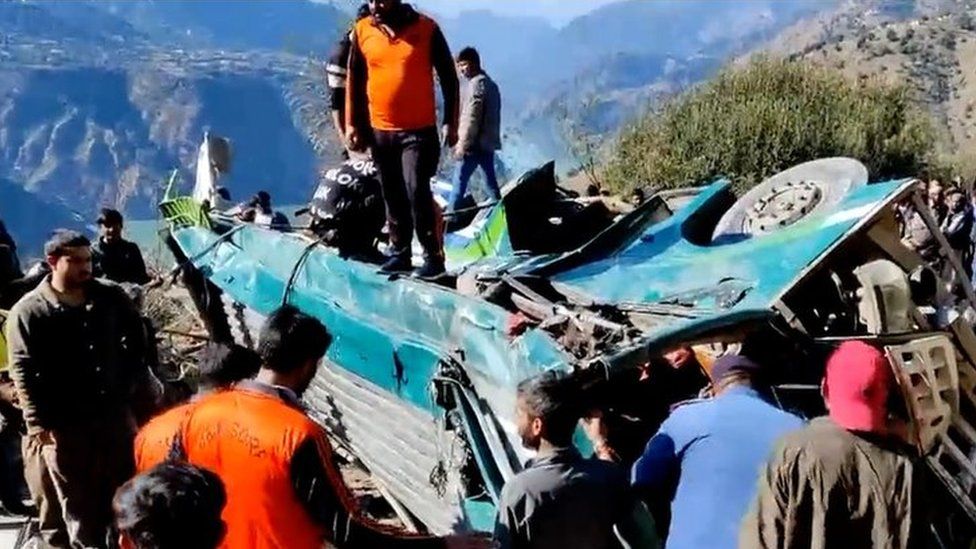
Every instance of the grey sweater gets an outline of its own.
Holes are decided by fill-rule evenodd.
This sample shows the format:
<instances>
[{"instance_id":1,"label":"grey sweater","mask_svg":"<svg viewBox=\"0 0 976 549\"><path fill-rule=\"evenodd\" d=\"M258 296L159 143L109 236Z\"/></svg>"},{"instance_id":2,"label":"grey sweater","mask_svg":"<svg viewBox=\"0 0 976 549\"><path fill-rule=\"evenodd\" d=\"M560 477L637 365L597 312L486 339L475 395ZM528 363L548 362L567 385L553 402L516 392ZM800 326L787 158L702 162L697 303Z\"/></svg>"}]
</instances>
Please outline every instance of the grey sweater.
<instances>
[{"instance_id":1,"label":"grey sweater","mask_svg":"<svg viewBox=\"0 0 976 549\"><path fill-rule=\"evenodd\" d=\"M502 149L500 128L501 114L501 97L498 85L485 73L483 72L471 79L465 91L461 109L459 136L459 144L465 153L496 151Z\"/></svg>"}]
</instances>

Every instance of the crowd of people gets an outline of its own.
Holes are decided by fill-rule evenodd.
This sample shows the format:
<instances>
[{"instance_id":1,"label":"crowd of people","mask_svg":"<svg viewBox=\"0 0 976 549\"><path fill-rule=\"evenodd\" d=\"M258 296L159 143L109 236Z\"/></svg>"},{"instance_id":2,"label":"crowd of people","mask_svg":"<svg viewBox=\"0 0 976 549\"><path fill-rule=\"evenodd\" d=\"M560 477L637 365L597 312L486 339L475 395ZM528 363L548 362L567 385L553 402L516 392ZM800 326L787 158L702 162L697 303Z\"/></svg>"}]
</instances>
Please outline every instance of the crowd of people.
<instances>
[{"instance_id":1,"label":"crowd of people","mask_svg":"<svg viewBox=\"0 0 976 549\"><path fill-rule=\"evenodd\" d=\"M901 241L909 248L915 251L941 275L945 275L950 266L946 262L946 258L940 257L938 251L937 233L930 229L924 218L923 213L929 214L942 237L946 240L949 246L957 255L967 276L973 280L976 243L976 190L963 188L961 179L955 178L947 188L938 179L918 182L917 193L924 197L925 212L920 212L909 198L897 209L901 230Z\"/></svg>"}]
</instances>

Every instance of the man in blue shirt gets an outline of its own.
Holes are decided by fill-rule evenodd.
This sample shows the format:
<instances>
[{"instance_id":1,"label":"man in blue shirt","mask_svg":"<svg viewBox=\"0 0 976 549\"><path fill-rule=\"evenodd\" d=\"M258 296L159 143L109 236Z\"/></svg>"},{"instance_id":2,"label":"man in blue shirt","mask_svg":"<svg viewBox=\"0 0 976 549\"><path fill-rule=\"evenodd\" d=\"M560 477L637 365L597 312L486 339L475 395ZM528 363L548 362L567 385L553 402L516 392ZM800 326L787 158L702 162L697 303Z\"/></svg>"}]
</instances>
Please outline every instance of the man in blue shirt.
<instances>
[{"instance_id":1,"label":"man in blue shirt","mask_svg":"<svg viewBox=\"0 0 976 549\"><path fill-rule=\"evenodd\" d=\"M652 510L667 510L669 501L672 518L666 545L669 549L734 549L737 545L740 523L755 495L759 473L779 436L803 426L802 420L769 404L763 395L767 388L761 367L744 356L725 356L716 361L711 372L716 398L691 402L677 407L652 438L632 469L632 483L638 494L645 498ZM655 519L660 525L665 517L656 515Z\"/></svg>"}]
</instances>

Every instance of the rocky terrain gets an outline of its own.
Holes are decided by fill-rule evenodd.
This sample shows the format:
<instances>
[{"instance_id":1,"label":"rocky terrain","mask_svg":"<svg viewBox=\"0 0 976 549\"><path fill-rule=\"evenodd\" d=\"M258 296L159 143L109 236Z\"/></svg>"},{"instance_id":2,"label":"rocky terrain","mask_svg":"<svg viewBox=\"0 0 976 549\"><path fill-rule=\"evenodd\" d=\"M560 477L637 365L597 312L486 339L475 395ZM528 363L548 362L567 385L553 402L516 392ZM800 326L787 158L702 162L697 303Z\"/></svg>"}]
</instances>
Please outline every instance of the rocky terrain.
<instances>
[{"instance_id":1,"label":"rocky terrain","mask_svg":"<svg viewBox=\"0 0 976 549\"><path fill-rule=\"evenodd\" d=\"M800 22L785 31L773 41L762 45L760 51L806 60L837 69L853 79L877 79L908 86L909 98L933 114L937 123L945 155L951 158L962 173L969 177L976 175L976 160L973 153L976 148L976 2L969 0L920 0L895 2L873 1L844 2L837 8Z\"/></svg>"},{"instance_id":2,"label":"rocky terrain","mask_svg":"<svg viewBox=\"0 0 976 549\"><path fill-rule=\"evenodd\" d=\"M343 14L330 6L299 2L277 10L271 2L99 2L39 3L0 1L0 214L25 248L36 247L52 227L90 224L100 206L118 207L134 218L153 217L164 180L173 168L188 178L203 131L211 130L232 137L236 158L230 181L236 199L243 199L260 189L267 189L281 204L303 201L312 187L318 158L300 107L310 95L301 85L318 69L312 60L322 57L334 39ZM239 7L252 23L256 17L268 18L261 8L298 22L294 28L309 29L312 16L317 17L319 41L302 40L309 51L291 53L285 36L244 32L244 19L201 12L197 4L233 13ZM299 3L304 11L291 13Z\"/></svg>"}]
</instances>

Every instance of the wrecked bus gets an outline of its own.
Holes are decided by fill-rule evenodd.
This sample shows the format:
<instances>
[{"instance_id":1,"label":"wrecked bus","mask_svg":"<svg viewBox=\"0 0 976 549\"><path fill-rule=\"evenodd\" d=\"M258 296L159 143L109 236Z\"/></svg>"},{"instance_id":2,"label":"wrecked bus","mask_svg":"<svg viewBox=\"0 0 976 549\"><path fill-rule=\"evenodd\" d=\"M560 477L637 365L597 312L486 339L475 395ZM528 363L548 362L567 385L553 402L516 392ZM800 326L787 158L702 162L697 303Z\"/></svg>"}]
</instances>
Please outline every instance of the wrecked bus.
<instances>
[{"instance_id":1,"label":"wrecked bus","mask_svg":"<svg viewBox=\"0 0 976 549\"><path fill-rule=\"evenodd\" d=\"M490 531L501 487L527 459L514 427L515 385L551 368L570 371L598 407L640 415L642 409L662 407L631 389L639 369L675 349L690 349L706 369L714 357L748 348L778 366L775 394L782 406L810 417L824 412L818 390L826 355L843 340L862 339L884 348L901 387L900 407L911 422L909 437L942 487L939 532L970 528L976 514L976 337L964 313L976 302L970 282L930 216L923 216L939 241L943 266L953 282L945 285L900 239L895 205L915 199L911 179L869 183L866 168L851 159L826 159L805 164L777 175L737 199L727 179L700 188L661 192L633 211L614 220L558 189L551 164L531 171L504 189L502 200L481 215L482 225L465 228L457 249L448 251L450 277L437 283L379 273L376 265L343 258L310 235L226 222L206 213L193 198L169 191L160 208L168 222L169 242L200 312L213 337L254 347L263 317L286 302L323 321L336 337L305 399L312 416L328 429L333 442L368 473L407 528L440 534L469 530ZM201 150L201 165L208 167L206 140Z\"/></svg>"}]
</instances>

